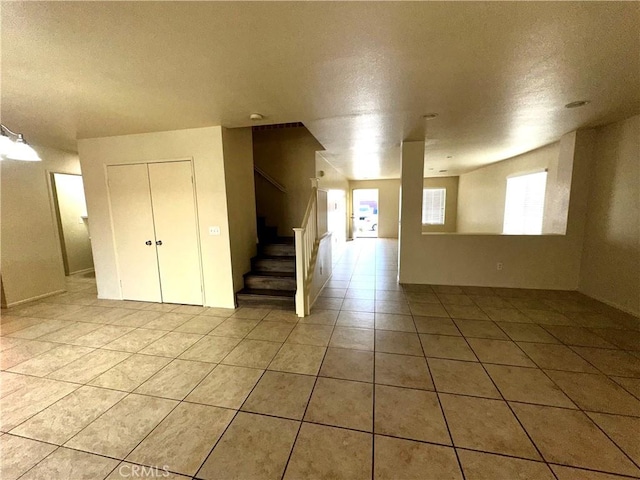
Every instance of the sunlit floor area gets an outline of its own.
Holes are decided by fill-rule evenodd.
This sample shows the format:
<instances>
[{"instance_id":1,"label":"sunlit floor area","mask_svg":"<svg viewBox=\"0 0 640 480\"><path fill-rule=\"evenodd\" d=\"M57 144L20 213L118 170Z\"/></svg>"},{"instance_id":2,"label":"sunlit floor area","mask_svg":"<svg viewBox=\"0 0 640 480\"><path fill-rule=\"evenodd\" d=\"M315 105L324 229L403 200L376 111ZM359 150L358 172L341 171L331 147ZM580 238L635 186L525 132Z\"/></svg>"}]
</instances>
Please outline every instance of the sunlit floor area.
<instances>
[{"instance_id":1,"label":"sunlit floor area","mask_svg":"<svg viewBox=\"0 0 640 480\"><path fill-rule=\"evenodd\" d=\"M1 479L197 478L202 479L519 479L600 480L640 476L640 320L576 293L499 288L397 284L397 241L365 239L348 243L311 315L299 320L291 310L243 307L235 310L97 299L94 279L70 278L68 293L1 312Z\"/></svg>"},{"instance_id":2,"label":"sunlit floor area","mask_svg":"<svg viewBox=\"0 0 640 480\"><path fill-rule=\"evenodd\" d=\"M370 224L363 221L359 221L361 222L356 222L354 237L358 239L367 238L378 238L377 225L373 228Z\"/></svg>"}]
</instances>

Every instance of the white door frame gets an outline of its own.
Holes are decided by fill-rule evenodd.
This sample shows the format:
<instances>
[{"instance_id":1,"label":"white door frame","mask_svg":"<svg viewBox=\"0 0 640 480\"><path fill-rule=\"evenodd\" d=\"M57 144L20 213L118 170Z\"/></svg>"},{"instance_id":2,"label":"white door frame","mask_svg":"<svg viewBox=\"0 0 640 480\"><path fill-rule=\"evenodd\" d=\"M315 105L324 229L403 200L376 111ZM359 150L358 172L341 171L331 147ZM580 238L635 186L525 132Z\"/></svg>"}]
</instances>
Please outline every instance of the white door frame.
<instances>
[{"instance_id":1,"label":"white door frame","mask_svg":"<svg viewBox=\"0 0 640 480\"><path fill-rule=\"evenodd\" d=\"M109 215L112 237L112 243L114 251L114 256L116 260L116 269L120 294L120 298L123 299L121 284L121 276L115 239L115 231L113 219L113 214L111 202L111 194L108 181L108 167L113 166L122 166L157 163L161 163L190 162L192 176L193 180L192 187L195 211L194 212L196 225L198 257L202 298L202 305L206 305L205 287L204 274L202 262L201 237L198 202L197 201L197 192L195 170L193 157L156 160L135 162L111 163L103 165L104 169L104 175L108 199L109 209Z\"/></svg>"}]
</instances>

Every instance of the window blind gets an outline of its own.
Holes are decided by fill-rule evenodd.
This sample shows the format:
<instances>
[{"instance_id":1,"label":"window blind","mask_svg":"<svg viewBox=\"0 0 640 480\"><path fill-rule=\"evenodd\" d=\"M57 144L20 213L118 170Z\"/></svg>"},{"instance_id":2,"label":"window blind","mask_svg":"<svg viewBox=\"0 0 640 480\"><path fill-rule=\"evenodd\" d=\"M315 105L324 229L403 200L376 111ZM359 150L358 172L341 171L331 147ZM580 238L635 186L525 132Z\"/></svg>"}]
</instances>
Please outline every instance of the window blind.
<instances>
[{"instance_id":1,"label":"window blind","mask_svg":"<svg viewBox=\"0 0 640 480\"><path fill-rule=\"evenodd\" d=\"M503 234L526 234L533 235L542 233L547 171L507 178L507 185L503 229Z\"/></svg>"},{"instance_id":2,"label":"window blind","mask_svg":"<svg viewBox=\"0 0 640 480\"><path fill-rule=\"evenodd\" d=\"M446 189L442 188L435 189L423 189L422 220L422 224L435 225L444 225L445 221L445 213Z\"/></svg>"}]
</instances>

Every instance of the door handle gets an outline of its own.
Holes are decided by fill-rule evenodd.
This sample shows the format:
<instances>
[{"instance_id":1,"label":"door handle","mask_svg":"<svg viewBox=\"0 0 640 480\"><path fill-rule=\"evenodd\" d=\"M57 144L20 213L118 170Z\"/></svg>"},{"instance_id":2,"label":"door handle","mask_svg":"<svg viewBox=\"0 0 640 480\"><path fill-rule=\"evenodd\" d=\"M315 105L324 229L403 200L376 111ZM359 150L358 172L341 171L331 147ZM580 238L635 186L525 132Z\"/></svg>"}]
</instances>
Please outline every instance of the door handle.
<instances>
[{"instance_id":1,"label":"door handle","mask_svg":"<svg viewBox=\"0 0 640 480\"><path fill-rule=\"evenodd\" d=\"M157 240L159 241L156 241L156 245L162 246L160 245L162 245L162 241L161 240Z\"/></svg>"},{"instance_id":2,"label":"door handle","mask_svg":"<svg viewBox=\"0 0 640 480\"><path fill-rule=\"evenodd\" d=\"M150 240L149 240L144 243L149 246L153 245L152 244L152 241Z\"/></svg>"}]
</instances>

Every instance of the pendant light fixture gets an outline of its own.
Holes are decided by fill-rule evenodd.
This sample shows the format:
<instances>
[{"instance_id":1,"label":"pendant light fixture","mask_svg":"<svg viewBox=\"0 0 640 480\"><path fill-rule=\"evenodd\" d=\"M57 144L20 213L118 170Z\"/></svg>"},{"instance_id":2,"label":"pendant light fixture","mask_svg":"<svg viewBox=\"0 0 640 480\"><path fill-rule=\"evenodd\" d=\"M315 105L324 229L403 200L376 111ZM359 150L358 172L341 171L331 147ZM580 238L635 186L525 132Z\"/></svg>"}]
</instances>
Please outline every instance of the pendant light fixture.
<instances>
[{"instance_id":1,"label":"pendant light fixture","mask_svg":"<svg viewBox=\"0 0 640 480\"><path fill-rule=\"evenodd\" d=\"M13 132L5 126L0 124L0 153L1 157L11 160L26 161L41 161L41 159L36 151L30 146L26 142L22 134Z\"/></svg>"}]
</instances>

